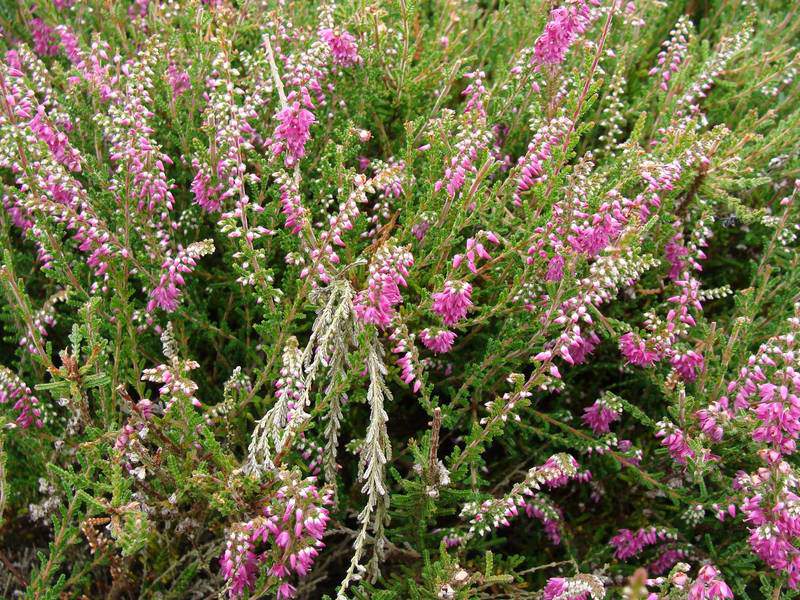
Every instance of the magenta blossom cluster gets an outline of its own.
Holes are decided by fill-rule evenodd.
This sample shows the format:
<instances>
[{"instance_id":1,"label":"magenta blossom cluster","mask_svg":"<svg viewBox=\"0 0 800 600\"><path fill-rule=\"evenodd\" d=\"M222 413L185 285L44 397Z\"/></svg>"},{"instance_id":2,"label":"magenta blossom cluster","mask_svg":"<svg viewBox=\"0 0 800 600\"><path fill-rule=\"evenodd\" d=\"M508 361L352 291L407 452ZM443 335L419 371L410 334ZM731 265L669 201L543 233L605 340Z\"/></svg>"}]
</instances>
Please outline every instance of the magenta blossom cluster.
<instances>
[{"instance_id":1,"label":"magenta blossom cluster","mask_svg":"<svg viewBox=\"0 0 800 600\"><path fill-rule=\"evenodd\" d=\"M56 38L54 29L46 24L40 18L36 17L30 21L30 32L34 42L33 49L39 56L55 56L58 52L58 39Z\"/></svg>"},{"instance_id":2,"label":"magenta blossom cluster","mask_svg":"<svg viewBox=\"0 0 800 600\"><path fill-rule=\"evenodd\" d=\"M222 575L229 583L229 598L238 598L243 594L245 589L251 589L255 582L258 569L258 562L254 551L253 532L254 527L252 521L241 524L234 525L228 535L225 551L220 561Z\"/></svg>"},{"instance_id":3,"label":"magenta blossom cluster","mask_svg":"<svg viewBox=\"0 0 800 600\"><path fill-rule=\"evenodd\" d=\"M686 464L687 459L694 458L695 454L688 444L684 431L668 421L659 421L657 424L658 430L655 437L661 438L661 442L662 446L666 447L670 455L677 463L682 465Z\"/></svg>"},{"instance_id":4,"label":"magenta blossom cluster","mask_svg":"<svg viewBox=\"0 0 800 600\"><path fill-rule=\"evenodd\" d=\"M640 529L636 531L625 529L620 530L618 534L611 538L609 543L614 549L614 556L622 561L636 556L643 551L646 547L654 545L658 543L675 539L675 535L663 528L650 527Z\"/></svg>"},{"instance_id":5,"label":"magenta blossom cluster","mask_svg":"<svg viewBox=\"0 0 800 600\"><path fill-rule=\"evenodd\" d=\"M411 386L414 393L418 392L422 385L421 375L423 371L422 365L419 359L419 353L413 339L409 334L407 326L397 317L391 322L391 332L388 339L392 342L392 353L398 356L397 363L401 370L400 378L405 383Z\"/></svg>"},{"instance_id":6,"label":"magenta blossom cluster","mask_svg":"<svg viewBox=\"0 0 800 600\"><path fill-rule=\"evenodd\" d=\"M550 578L542 592L542 600L590 600L602 600L605 596L605 587L601 579L594 575L580 574L571 578L560 577Z\"/></svg>"},{"instance_id":7,"label":"magenta blossom cluster","mask_svg":"<svg viewBox=\"0 0 800 600\"><path fill-rule=\"evenodd\" d=\"M307 212L302 202L298 185L296 179L284 171L279 171L272 176L279 185L280 195L281 211L285 217L285 227L294 234L299 234L302 230L307 222Z\"/></svg>"},{"instance_id":8,"label":"magenta blossom cluster","mask_svg":"<svg viewBox=\"0 0 800 600\"><path fill-rule=\"evenodd\" d=\"M657 65L652 68L649 72L649 76L657 76L661 80L659 84L660 89L664 91L668 90L671 78L677 71L686 58L689 34L689 30L690 18L683 14L679 19L674 28L670 32L670 38L662 43L662 48L657 57Z\"/></svg>"},{"instance_id":9,"label":"magenta blossom cluster","mask_svg":"<svg viewBox=\"0 0 800 600\"><path fill-rule=\"evenodd\" d=\"M252 142L255 131L250 123L257 115L252 97L241 98L244 92L233 83L240 73L232 66L225 53L220 53L213 59L213 69L207 79L206 105L203 112L203 126L212 140L215 151L201 160L196 157L191 161L197 173L191 186L196 202L207 212L219 211L227 199L236 199L239 211L250 202L245 187L245 181L258 182L258 175L246 173L245 153L253 148Z\"/></svg>"},{"instance_id":10,"label":"magenta blossom cluster","mask_svg":"<svg viewBox=\"0 0 800 600\"><path fill-rule=\"evenodd\" d=\"M14 223L30 235L40 231L33 218L35 210L48 215L71 231L80 251L90 253L86 263L101 277L108 269L108 257L114 253L111 242L112 236L103 222L94 213L86 200L86 192L68 170L80 170L81 157L69 144L66 137L56 129L55 121L37 105L35 92L27 87L24 73L10 65L20 56L8 54L0 79L0 123L6 126L0 140L6 150L0 158L0 165L9 168L15 176L19 194L14 193L14 199L4 198L4 206L11 206ZM48 251L40 246L38 254L44 268L48 268L52 259ZM15 139L18 134L32 140L40 139L42 143L19 145Z\"/></svg>"},{"instance_id":11,"label":"magenta blossom cluster","mask_svg":"<svg viewBox=\"0 0 800 600\"><path fill-rule=\"evenodd\" d=\"M567 118L559 117L549 123L535 134L528 146L525 154L517 160L518 172L513 201L516 206L522 206L522 194L533 188L537 184L545 180L544 163L551 157L553 149L561 142L566 134L572 128L572 122Z\"/></svg>"},{"instance_id":12,"label":"magenta blossom cluster","mask_svg":"<svg viewBox=\"0 0 800 600\"><path fill-rule=\"evenodd\" d=\"M535 43L533 59L537 66L546 65L556 65L562 63L570 47L586 30L591 22L590 11L584 0L569 0L565 5L552 10L547 24L544 31Z\"/></svg>"},{"instance_id":13,"label":"magenta blossom cluster","mask_svg":"<svg viewBox=\"0 0 800 600\"><path fill-rule=\"evenodd\" d=\"M582 419L596 434L609 433L611 423L620 419L622 408L621 402L617 398L610 394L606 394L597 400L590 406L585 409Z\"/></svg>"},{"instance_id":14,"label":"magenta blossom cluster","mask_svg":"<svg viewBox=\"0 0 800 600\"><path fill-rule=\"evenodd\" d=\"M650 367L661 358L661 354L646 340L642 339L639 335L631 332L622 335L619 339L619 347L629 364L633 364L642 367Z\"/></svg>"},{"instance_id":15,"label":"magenta blossom cluster","mask_svg":"<svg viewBox=\"0 0 800 600\"><path fill-rule=\"evenodd\" d=\"M800 497L795 493L797 485L794 473L787 463L781 461L770 470L764 469L751 478L750 485L753 495L745 498L741 507L750 532L749 542L754 554L775 571L788 575L788 585L795 590L800 583L800 549L797 541L800 536Z\"/></svg>"},{"instance_id":16,"label":"magenta blossom cluster","mask_svg":"<svg viewBox=\"0 0 800 600\"><path fill-rule=\"evenodd\" d=\"M184 93L191 89L191 84L189 74L184 70L178 68L174 63L170 63L167 69L167 78L173 93L173 98L178 98Z\"/></svg>"},{"instance_id":17,"label":"magenta blossom cluster","mask_svg":"<svg viewBox=\"0 0 800 600\"><path fill-rule=\"evenodd\" d=\"M296 594L296 589L289 579L295 575L303 578L308 574L320 550L325 545L322 541L329 519L327 507L332 503L332 493L329 489L318 490L315 477L300 480L297 475L281 472L282 486L264 503L261 515L247 522L234 526L226 544L226 549L220 560L222 574L229 583L229 598L238 598L248 589L252 589L261 565L266 566L268 575L277 579L277 599L293 598Z\"/></svg>"},{"instance_id":18,"label":"magenta blossom cluster","mask_svg":"<svg viewBox=\"0 0 800 600\"><path fill-rule=\"evenodd\" d=\"M402 302L400 287L405 287L409 269L413 264L413 256L406 248L402 248L389 244L384 244L378 251L369 268L368 287L357 295L355 303L355 312L359 319L365 323L369 323L382 327L389 326L396 313L395 306Z\"/></svg>"},{"instance_id":19,"label":"magenta blossom cluster","mask_svg":"<svg viewBox=\"0 0 800 600\"><path fill-rule=\"evenodd\" d=\"M774 337L760 346L756 352L748 358L746 365L741 368L737 378L728 384L726 394L706 408L698 411L697 415L702 429L713 441L718 442L722 439L725 425L737 418L755 418L756 426L752 432L752 439L771 451L776 463L782 455L793 454L797 448L797 440L800 435L800 372L796 369L798 349L796 343L797 335L800 330L800 316L794 316L788 320L789 332Z\"/></svg>"},{"instance_id":20,"label":"magenta blossom cluster","mask_svg":"<svg viewBox=\"0 0 800 600\"><path fill-rule=\"evenodd\" d=\"M481 231L474 237L468 238L466 242L465 254L456 254L453 258L452 265L455 270L465 261L469 270L473 273L477 273L477 269L476 260L479 258L485 260L491 260L491 256L486 249L482 241L484 239L495 245L499 245L499 238L492 231Z\"/></svg>"},{"instance_id":21,"label":"magenta blossom cluster","mask_svg":"<svg viewBox=\"0 0 800 600\"><path fill-rule=\"evenodd\" d=\"M542 494L537 494L525 503L525 509L526 515L530 518L536 518L541 522L545 534L553 545L559 545L561 542L561 530L562 514L561 510L554 505Z\"/></svg>"},{"instance_id":22,"label":"magenta blossom cluster","mask_svg":"<svg viewBox=\"0 0 800 600\"><path fill-rule=\"evenodd\" d=\"M13 409L19 412L15 423L24 430L32 425L38 428L43 427L42 414L38 400L29 387L12 371L0 365L0 404L13 403Z\"/></svg>"},{"instance_id":23,"label":"magenta blossom cluster","mask_svg":"<svg viewBox=\"0 0 800 600\"><path fill-rule=\"evenodd\" d=\"M152 213L156 208L172 209L174 200L165 170L167 165L173 165L171 158L163 152L154 138L155 131L151 124L155 115L149 107L152 103L149 91L152 87L154 52L145 49L137 61L123 64L121 68L121 91L109 109L108 119L103 119L104 131L110 146L110 158L118 166L110 189L120 195L120 204L124 203L126 195L137 201L139 210L145 210Z\"/></svg>"},{"instance_id":24,"label":"magenta blossom cluster","mask_svg":"<svg viewBox=\"0 0 800 600\"><path fill-rule=\"evenodd\" d=\"M734 598L733 592L725 581L721 579L719 571L713 565L705 565L699 569L697 577L689 588L687 600L726 600Z\"/></svg>"},{"instance_id":25,"label":"magenta blossom cluster","mask_svg":"<svg viewBox=\"0 0 800 600\"><path fill-rule=\"evenodd\" d=\"M353 179L353 189L339 206L337 213L328 217L328 229L321 232L318 238L317 246L310 250L310 257L316 266L316 274L320 280L326 283L331 280L325 261L326 260L332 265L340 264L340 258L333 246L346 247L343 238L346 231L352 230L356 219L360 213L359 205L367 201L366 192L371 182L362 174L357 174ZM311 273L310 265L301 270L300 277L305 278ZM297 211L296 206L290 210ZM290 202L296 202L296 199Z\"/></svg>"},{"instance_id":26,"label":"magenta blossom cluster","mask_svg":"<svg viewBox=\"0 0 800 600\"><path fill-rule=\"evenodd\" d=\"M301 88L300 92L292 91L287 98L287 106L279 111L276 116L278 123L273 134L271 150L277 156L284 153L284 163L291 168L305 155L305 146L310 138L310 128L317 121L310 109L314 108L310 96L305 88Z\"/></svg>"},{"instance_id":27,"label":"magenta blossom cluster","mask_svg":"<svg viewBox=\"0 0 800 600\"><path fill-rule=\"evenodd\" d=\"M552 455L543 465L529 469L525 480L513 486L512 490L504 497L487 499L481 503L473 502L465 504L461 512L461 516L470 518L469 535L477 534L482 536L499 527L508 527L511 519L518 515L520 506L526 508L526 498L533 498L538 507L546 506L536 492L545 486L551 489L563 486L576 477L578 470L578 464L573 457L567 454ZM550 509L547 514L550 519L555 520L558 516L554 509Z\"/></svg>"},{"instance_id":28,"label":"magenta blossom cluster","mask_svg":"<svg viewBox=\"0 0 800 600\"><path fill-rule=\"evenodd\" d=\"M487 147L491 141L491 133L486 126L486 114L483 97L488 93L483 82L486 74L482 72L472 72L464 75L471 81L463 93L468 99L465 107L464 120L457 134L455 146L456 152L446 163L443 178L435 182L434 190L438 192L444 187L449 197L454 198L464 185L468 174L476 172L475 162L479 153Z\"/></svg>"},{"instance_id":29,"label":"magenta blossom cluster","mask_svg":"<svg viewBox=\"0 0 800 600\"><path fill-rule=\"evenodd\" d=\"M167 312L174 312L179 304L181 292L179 288L186 284L184 275L192 272L195 268L200 257L213 252L213 242L207 241L193 243L184 249L180 249L174 256L167 257L162 264L162 272L158 284L150 293L150 299L147 305L147 311L151 312L157 308L161 308Z\"/></svg>"},{"instance_id":30,"label":"magenta blossom cluster","mask_svg":"<svg viewBox=\"0 0 800 600\"><path fill-rule=\"evenodd\" d=\"M79 74L68 77L69 84L76 85L82 80L86 82L92 90L96 92L102 101L107 102L113 99L116 95L114 88L114 77L112 73L112 63L110 57L110 45L106 42L101 40L93 43L88 53L82 48L79 38L72 29L65 25L59 25L54 28L59 39L62 50Z\"/></svg>"},{"instance_id":31,"label":"magenta blossom cluster","mask_svg":"<svg viewBox=\"0 0 800 600\"><path fill-rule=\"evenodd\" d=\"M449 326L455 325L459 321L465 317L469 309L472 305L471 297L472 291L472 286L467 282L451 280L447 280L442 291L432 294L433 301L432 310L440 316L445 324Z\"/></svg>"},{"instance_id":32,"label":"magenta blossom cluster","mask_svg":"<svg viewBox=\"0 0 800 600\"><path fill-rule=\"evenodd\" d=\"M329 45L335 64L340 66L347 67L357 64L362 60L358 53L358 48L355 37L347 31L336 30L329 28L322 28L319 33L320 37Z\"/></svg>"},{"instance_id":33,"label":"magenta blossom cluster","mask_svg":"<svg viewBox=\"0 0 800 600\"><path fill-rule=\"evenodd\" d=\"M457 336L455 333L446 329L430 328L425 328L420 333L419 337L425 347L436 353L445 353L450 351Z\"/></svg>"}]
</instances>

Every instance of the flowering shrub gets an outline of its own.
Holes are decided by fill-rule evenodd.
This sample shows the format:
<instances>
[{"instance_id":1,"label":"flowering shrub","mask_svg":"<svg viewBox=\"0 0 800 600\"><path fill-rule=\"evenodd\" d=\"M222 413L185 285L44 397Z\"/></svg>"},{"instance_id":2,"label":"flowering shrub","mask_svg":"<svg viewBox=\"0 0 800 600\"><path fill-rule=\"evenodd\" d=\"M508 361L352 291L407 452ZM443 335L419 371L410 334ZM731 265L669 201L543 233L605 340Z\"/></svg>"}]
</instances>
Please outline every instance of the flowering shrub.
<instances>
[{"instance_id":1,"label":"flowering shrub","mask_svg":"<svg viewBox=\"0 0 800 600\"><path fill-rule=\"evenodd\" d=\"M22 0L0 6L0 249L0 587L7 598L330 598L421 599L542 598L547 600L788 598L800 596L800 253L797 241L800 194L800 21L794 1L529 0L491 1Z\"/></svg>"}]
</instances>

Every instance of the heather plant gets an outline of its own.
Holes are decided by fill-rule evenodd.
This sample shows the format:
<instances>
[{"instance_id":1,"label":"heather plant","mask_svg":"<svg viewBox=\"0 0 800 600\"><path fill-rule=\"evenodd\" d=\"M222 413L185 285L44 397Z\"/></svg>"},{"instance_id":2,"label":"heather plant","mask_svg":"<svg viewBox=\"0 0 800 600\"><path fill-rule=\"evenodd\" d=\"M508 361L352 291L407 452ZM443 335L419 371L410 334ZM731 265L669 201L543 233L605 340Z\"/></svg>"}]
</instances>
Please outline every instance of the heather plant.
<instances>
[{"instance_id":1,"label":"heather plant","mask_svg":"<svg viewBox=\"0 0 800 600\"><path fill-rule=\"evenodd\" d=\"M391 0L23 0L0 3L0 587L7 598L219 598L654 600L800 597L800 264L800 87L800 7L792 0Z\"/></svg>"}]
</instances>

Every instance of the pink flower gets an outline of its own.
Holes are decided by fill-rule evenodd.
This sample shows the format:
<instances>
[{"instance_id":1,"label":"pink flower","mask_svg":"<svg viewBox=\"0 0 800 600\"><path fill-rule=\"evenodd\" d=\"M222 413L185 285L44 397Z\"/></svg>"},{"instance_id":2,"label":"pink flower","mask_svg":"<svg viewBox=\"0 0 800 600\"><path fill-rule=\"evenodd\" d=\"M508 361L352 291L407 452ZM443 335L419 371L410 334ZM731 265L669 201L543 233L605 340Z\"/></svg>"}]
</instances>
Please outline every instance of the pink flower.
<instances>
[{"instance_id":1,"label":"pink flower","mask_svg":"<svg viewBox=\"0 0 800 600\"><path fill-rule=\"evenodd\" d=\"M310 127L316 120L313 114L303 106L313 107L307 91L303 87L298 98L298 92L292 91L287 98L288 106L280 111L276 116L279 123L273 134L273 142L270 150L277 156L285 152L284 162L288 166L294 166L305 154L305 145L310 138Z\"/></svg>"},{"instance_id":2,"label":"pink flower","mask_svg":"<svg viewBox=\"0 0 800 600\"><path fill-rule=\"evenodd\" d=\"M547 281L551 281L555 282L560 281L563 277L564 260L562 256L558 255L549 260L547 273L545 277Z\"/></svg>"},{"instance_id":3,"label":"pink flower","mask_svg":"<svg viewBox=\"0 0 800 600\"><path fill-rule=\"evenodd\" d=\"M544 589L543 599L548 600L554 600L558 598L562 598L567 589L565 578L550 578L548 581Z\"/></svg>"},{"instance_id":4,"label":"pink flower","mask_svg":"<svg viewBox=\"0 0 800 600\"><path fill-rule=\"evenodd\" d=\"M647 346L646 342L633 333L627 333L619 338L619 343L622 354L625 356L629 363L644 367L650 367L661 358L660 354Z\"/></svg>"},{"instance_id":5,"label":"pink flower","mask_svg":"<svg viewBox=\"0 0 800 600\"><path fill-rule=\"evenodd\" d=\"M476 259L491 260L491 255L489 254L481 240L485 239L495 245L499 245L499 239L492 231L481 231L474 237L467 239L466 246L466 250L464 255L458 254L453 257L453 269L458 268L466 258L468 269L473 273L477 273Z\"/></svg>"},{"instance_id":6,"label":"pink flower","mask_svg":"<svg viewBox=\"0 0 800 600\"><path fill-rule=\"evenodd\" d=\"M420 339L425 347L436 353L445 353L450 351L457 336L455 333L445 329L436 329L432 330L427 328L420 332Z\"/></svg>"},{"instance_id":7,"label":"pink flower","mask_svg":"<svg viewBox=\"0 0 800 600\"><path fill-rule=\"evenodd\" d=\"M227 548L220 561L223 576L231 582L230 598L238 598L246 588L252 590L259 568L263 565L268 565L268 574L278 579L277 598L293 598L297 589L287 580L293 575L303 577L309 573L319 552L324 545L322 541L329 519L327 507L333 501L329 490L322 492L316 487L316 480L313 476L302 480L297 474L281 471L278 476L283 484L264 504L261 514L248 522L234 526ZM268 545L263 552L256 553L256 543Z\"/></svg>"},{"instance_id":8,"label":"pink flower","mask_svg":"<svg viewBox=\"0 0 800 600\"><path fill-rule=\"evenodd\" d=\"M395 306L403 301L400 292L400 286L405 287L408 274L408 268L413 265L413 257L407 250L390 245L384 245L378 251L369 269L368 287L357 295L355 303L355 310L357 317L365 323L370 323L382 327L387 327L395 316Z\"/></svg>"},{"instance_id":9,"label":"pink flower","mask_svg":"<svg viewBox=\"0 0 800 600\"><path fill-rule=\"evenodd\" d=\"M755 408L754 412L756 417L762 423L753 431L752 436L755 441L767 443L784 454L793 454L796 450L796 441L800 434L800 385L800 373L793 373L793 380L791 385L776 385L772 383L763 383L758 386L758 392L761 400Z\"/></svg>"},{"instance_id":10,"label":"pink flower","mask_svg":"<svg viewBox=\"0 0 800 600\"><path fill-rule=\"evenodd\" d=\"M640 554L644 548L654 545L661 541L669 540L675 537L666 530L654 527L650 527L640 529L634 532L628 529L621 529L617 535L610 540L610 545L615 548L614 556L622 561Z\"/></svg>"},{"instance_id":11,"label":"pink flower","mask_svg":"<svg viewBox=\"0 0 800 600\"><path fill-rule=\"evenodd\" d=\"M731 599L734 597L730 588L723 580L719 578L719 573L712 565L704 565L700 570L697 578L690 588L688 595L688 600L716 600Z\"/></svg>"},{"instance_id":12,"label":"pink flower","mask_svg":"<svg viewBox=\"0 0 800 600\"><path fill-rule=\"evenodd\" d=\"M303 205L298 186L294 178L282 171L275 175L276 183L280 183L280 200L282 211L286 218L285 225L293 234L299 234L302 230L307 221L307 212Z\"/></svg>"},{"instance_id":13,"label":"pink flower","mask_svg":"<svg viewBox=\"0 0 800 600\"><path fill-rule=\"evenodd\" d=\"M670 279L675 280L679 279L685 268L685 263L684 259L689 253L688 249L673 239L664 248L665 257L671 266L669 273Z\"/></svg>"},{"instance_id":14,"label":"pink flower","mask_svg":"<svg viewBox=\"0 0 800 600\"><path fill-rule=\"evenodd\" d=\"M678 562L687 558L688 554L685 550L678 548L668 546L665 548L660 548L658 556L647 566L647 572L656 575L660 575L668 571Z\"/></svg>"},{"instance_id":15,"label":"pink flower","mask_svg":"<svg viewBox=\"0 0 800 600\"><path fill-rule=\"evenodd\" d=\"M571 364L582 364L593 351L600 342L600 339L593 330L577 337L568 348L568 353L571 358Z\"/></svg>"},{"instance_id":16,"label":"pink flower","mask_svg":"<svg viewBox=\"0 0 800 600\"><path fill-rule=\"evenodd\" d=\"M662 439L662 445L666 447L675 461L682 465L686 463L687 458L694 458L695 454L687 444L683 431L671 423L662 421L657 424L659 429L655 436Z\"/></svg>"},{"instance_id":17,"label":"pink flower","mask_svg":"<svg viewBox=\"0 0 800 600\"><path fill-rule=\"evenodd\" d=\"M426 235L432 224L432 220L423 218L418 222L413 225L411 229L411 233L416 237L418 241L422 241Z\"/></svg>"},{"instance_id":18,"label":"pink flower","mask_svg":"<svg viewBox=\"0 0 800 600\"><path fill-rule=\"evenodd\" d=\"M622 230L623 224L619 214L613 215L614 209L610 203L604 203L597 212L583 225L575 225L576 233L568 238L571 245L576 252L582 252L592 259L608 246L611 240L617 239Z\"/></svg>"},{"instance_id":19,"label":"pink flower","mask_svg":"<svg viewBox=\"0 0 800 600\"><path fill-rule=\"evenodd\" d=\"M157 307L169 312L173 312L177 309L181 293L179 287L185 285L183 274L193 272L199 258L212 252L214 248L209 239L205 241L191 244L185 249L180 249L176 256L167 258L162 265L163 272L160 278L159 283L150 293L150 300L147 305L147 311L151 312Z\"/></svg>"},{"instance_id":20,"label":"pink flower","mask_svg":"<svg viewBox=\"0 0 800 600\"><path fill-rule=\"evenodd\" d=\"M251 589L255 583L258 567L255 553L253 551L254 546L250 538L250 532L252 525L248 523L234 528L227 541L227 546L223 555L220 559L222 574L230 583L229 598L237 598L241 596L245 588Z\"/></svg>"},{"instance_id":21,"label":"pink flower","mask_svg":"<svg viewBox=\"0 0 800 600\"><path fill-rule=\"evenodd\" d=\"M546 535L552 544L559 545L561 541L561 532L560 525L561 517L560 510L554 508L539 501L540 498L534 497L534 499L526 503L525 510L528 517L538 519L542 524Z\"/></svg>"},{"instance_id":22,"label":"pink flower","mask_svg":"<svg viewBox=\"0 0 800 600\"><path fill-rule=\"evenodd\" d=\"M320 30L320 36L329 46L333 55L335 64L345 67L351 66L360 62L361 60L358 54L358 49L355 38L353 35L345 31L341 32L326 28Z\"/></svg>"},{"instance_id":23,"label":"pink flower","mask_svg":"<svg viewBox=\"0 0 800 600\"><path fill-rule=\"evenodd\" d=\"M724 397L718 401L711 404L705 409L698 410L696 414L702 430L712 441L717 442L722 440L724 432L721 421L727 423L732 415L728 407L728 398Z\"/></svg>"},{"instance_id":24,"label":"pink flower","mask_svg":"<svg viewBox=\"0 0 800 600\"><path fill-rule=\"evenodd\" d=\"M197 159L193 159L192 164L196 170L196 174L190 186L190 188L195 198L195 202L205 211L211 213L218 212L221 208L221 197L222 185L212 183L212 176L207 167L201 164Z\"/></svg>"},{"instance_id":25,"label":"pink flower","mask_svg":"<svg viewBox=\"0 0 800 600\"><path fill-rule=\"evenodd\" d=\"M514 206L522 206L522 194L546 179L544 164L552 156L552 150L564 137L573 123L567 118L556 118L535 134L528 145L526 154L520 157L517 162L519 170L516 180L516 187L513 198Z\"/></svg>"},{"instance_id":26,"label":"pink flower","mask_svg":"<svg viewBox=\"0 0 800 600\"><path fill-rule=\"evenodd\" d=\"M58 42L53 28L45 24L42 20L37 17L32 19L30 24L32 37L34 42L33 47L34 51L41 56L54 56L58 51Z\"/></svg>"},{"instance_id":27,"label":"pink flower","mask_svg":"<svg viewBox=\"0 0 800 600\"><path fill-rule=\"evenodd\" d=\"M52 153L55 160L62 164L71 171L76 172L81 171L81 155L69 142L67 135L63 132L58 130L48 118L43 105L39 105L34 116L28 124L32 131L37 137L45 142Z\"/></svg>"},{"instance_id":28,"label":"pink flower","mask_svg":"<svg viewBox=\"0 0 800 600\"><path fill-rule=\"evenodd\" d=\"M702 355L689 349L686 353L675 353L669 361L681 378L685 381L691 382L695 380L699 372L703 371L704 365L704 359Z\"/></svg>"},{"instance_id":29,"label":"pink flower","mask_svg":"<svg viewBox=\"0 0 800 600\"><path fill-rule=\"evenodd\" d=\"M446 325L452 326L465 317L472 304L471 298L472 286L466 282L449 280L445 282L443 291L439 292L433 294L433 311L440 315Z\"/></svg>"},{"instance_id":30,"label":"pink flower","mask_svg":"<svg viewBox=\"0 0 800 600\"><path fill-rule=\"evenodd\" d=\"M771 568L778 572L785 572L788 576L789 588L796 589L800 580L800 550L796 545L796 540L800 534L800 517L798 513L800 498L792 492L783 488L774 500L767 499L761 494L746 498L741 507L746 520L750 525L749 529L750 533L749 542L754 553ZM768 490L764 490L765 494L770 495Z\"/></svg>"},{"instance_id":31,"label":"pink flower","mask_svg":"<svg viewBox=\"0 0 800 600\"><path fill-rule=\"evenodd\" d=\"M486 115L484 101L487 91L484 85L485 73L481 72L471 72L465 74L465 78L472 80L463 93L467 97L462 124L458 131L455 143L455 154L445 161L444 177L434 183L434 191L439 192L442 188L446 189L448 195L453 199L465 184L467 175L477 171L474 163L480 152L487 147L491 138L491 133L486 130Z\"/></svg>"},{"instance_id":32,"label":"pink flower","mask_svg":"<svg viewBox=\"0 0 800 600\"><path fill-rule=\"evenodd\" d=\"M397 364L401 369L401 378L403 382L411 386L414 392L418 392L422 385L420 377L422 372L422 367L419 361L418 351L409 335L407 327L400 321L393 323L393 329L389 337L394 344L391 351L401 357L397 359Z\"/></svg>"},{"instance_id":33,"label":"pink flower","mask_svg":"<svg viewBox=\"0 0 800 600\"><path fill-rule=\"evenodd\" d=\"M657 66L653 67L649 72L649 76L658 76L661 80L658 87L662 90L667 92L672 75L677 72L680 66L685 60L688 48L688 42L690 22L688 16L682 15L679 19L674 28L670 31L670 39L662 43L662 48L657 57Z\"/></svg>"},{"instance_id":34,"label":"pink flower","mask_svg":"<svg viewBox=\"0 0 800 600\"><path fill-rule=\"evenodd\" d=\"M537 40L534 47L534 60L540 65L555 65L563 62L567 51L577 38L584 33L590 23L590 16L588 8L583 0L579 1L573 4L557 8L551 11L549 20L542 35Z\"/></svg>"},{"instance_id":35,"label":"pink flower","mask_svg":"<svg viewBox=\"0 0 800 600\"><path fill-rule=\"evenodd\" d=\"M14 402L13 409L19 412L16 421L18 426L24 429L34 425L38 428L42 427L41 411L37 397L33 395L31 390L14 372L0 365L0 404Z\"/></svg>"},{"instance_id":36,"label":"pink flower","mask_svg":"<svg viewBox=\"0 0 800 600\"><path fill-rule=\"evenodd\" d=\"M602 397L585 409L582 419L587 425L591 427L595 434L606 433L610 431L609 425L613 422L619 420L621 412L621 407L618 402L614 402L610 397Z\"/></svg>"},{"instance_id":37,"label":"pink flower","mask_svg":"<svg viewBox=\"0 0 800 600\"><path fill-rule=\"evenodd\" d=\"M296 594L296 588L287 582L283 582L279 587L277 591L277 599L280 600L291 598L294 598Z\"/></svg>"},{"instance_id":38,"label":"pink flower","mask_svg":"<svg viewBox=\"0 0 800 600\"><path fill-rule=\"evenodd\" d=\"M186 71L178 69L174 63L170 63L167 69L167 78L173 92L173 97L177 98L190 89L191 85L189 75Z\"/></svg>"},{"instance_id":39,"label":"pink flower","mask_svg":"<svg viewBox=\"0 0 800 600\"><path fill-rule=\"evenodd\" d=\"M568 579L558 577L549 579L543 591L543 600L587 600L590 595L590 591L584 586L577 584L576 579Z\"/></svg>"}]
</instances>

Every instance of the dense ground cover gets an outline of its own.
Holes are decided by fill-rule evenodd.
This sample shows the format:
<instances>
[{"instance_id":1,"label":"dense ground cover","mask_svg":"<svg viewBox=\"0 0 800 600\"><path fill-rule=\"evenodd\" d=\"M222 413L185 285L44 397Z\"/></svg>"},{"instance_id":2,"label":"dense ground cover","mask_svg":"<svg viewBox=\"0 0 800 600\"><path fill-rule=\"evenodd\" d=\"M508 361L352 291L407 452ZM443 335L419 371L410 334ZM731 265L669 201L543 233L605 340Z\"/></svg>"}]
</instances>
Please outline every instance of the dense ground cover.
<instances>
[{"instance_id":1,"label":"dense ground cover","mask_svg":"<svg viewBox=\"0 0 800 600\"><path fill-rule=\"evenodd\" d=\"M800 582L800 505L796 443L800 433L800 256L798 252L800 8L791 1L635 0L350 0L314 2L303 0L24 0L0 3L0 196L0 587L3 597L56 598L434 598L655 599L792 598Z\"/></svg>"}]
</instances>

